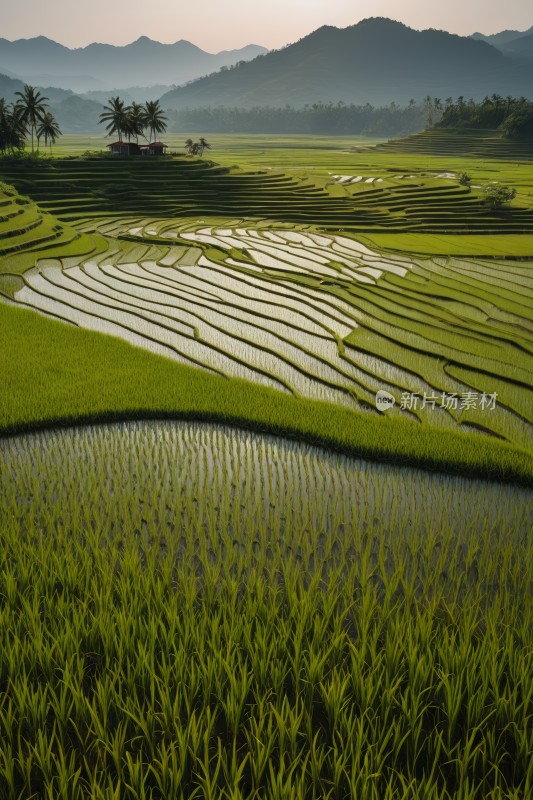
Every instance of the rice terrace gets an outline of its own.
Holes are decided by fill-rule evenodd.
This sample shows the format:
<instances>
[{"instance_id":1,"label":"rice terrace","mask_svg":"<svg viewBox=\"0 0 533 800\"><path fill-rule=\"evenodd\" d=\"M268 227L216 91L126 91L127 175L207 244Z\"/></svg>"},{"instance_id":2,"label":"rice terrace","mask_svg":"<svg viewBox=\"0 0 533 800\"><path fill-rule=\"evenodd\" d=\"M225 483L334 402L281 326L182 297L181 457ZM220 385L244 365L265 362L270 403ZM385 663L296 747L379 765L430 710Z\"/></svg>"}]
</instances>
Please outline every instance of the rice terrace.
<instances>
[{"instance_id":1,"label":"rice terrace","mask_svg":"<svg viewBox=\"0 0 533 800\"><path fill-rule=\"evenodd\" d=\"M193 111L192 91L224 90L285 52L276 50L177 87L143 106L111 97L102 105L96 131L64 133L37 90L27 84L12 102L0 101L0 800L357 799L367 800L525 800L533 796L533 103L524 97L494 95L475 101L431 99L381 106L279 104L288 130L245 132L258 108L234 108L235 131L228 131L224 107ZM367 129L344 130L357 113L370 115ZM193 112L213 128L181 130ZM258 100L264 126L274 109ZM332 133L323 108L339 120Z\"/></svg>"}]
</instances>

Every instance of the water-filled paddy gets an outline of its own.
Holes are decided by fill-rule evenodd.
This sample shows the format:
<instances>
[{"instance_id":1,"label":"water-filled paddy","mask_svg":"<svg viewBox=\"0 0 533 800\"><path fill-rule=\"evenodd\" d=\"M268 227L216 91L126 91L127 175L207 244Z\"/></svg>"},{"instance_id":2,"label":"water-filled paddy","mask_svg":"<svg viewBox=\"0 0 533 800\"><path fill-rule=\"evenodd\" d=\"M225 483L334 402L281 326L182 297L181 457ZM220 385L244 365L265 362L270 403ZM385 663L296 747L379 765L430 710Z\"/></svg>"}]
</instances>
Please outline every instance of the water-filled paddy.
<instances>
[{"instance_id":1,"label":"water-filled paddy","mask_svg":"<svg viewBox=\"0 0 533 800\"><path fill-rule=\"evenodd\" d=\"M436 474L415 469L367 462L292 441L216 425L167 421L163 422L132 422L41 432L0 440L0 504L7 521L23 529L53 533L56 529L118 531L128 536L141 533L170 536L191 532L213 536L232 534L237 540L284 534L288 544L291 536L317 532L335 536L368 530L386 535L428 535L456 533L460 537L504 535L522 537L533 528L533 492L514 486Z\"/></svg>"}]
</instances>

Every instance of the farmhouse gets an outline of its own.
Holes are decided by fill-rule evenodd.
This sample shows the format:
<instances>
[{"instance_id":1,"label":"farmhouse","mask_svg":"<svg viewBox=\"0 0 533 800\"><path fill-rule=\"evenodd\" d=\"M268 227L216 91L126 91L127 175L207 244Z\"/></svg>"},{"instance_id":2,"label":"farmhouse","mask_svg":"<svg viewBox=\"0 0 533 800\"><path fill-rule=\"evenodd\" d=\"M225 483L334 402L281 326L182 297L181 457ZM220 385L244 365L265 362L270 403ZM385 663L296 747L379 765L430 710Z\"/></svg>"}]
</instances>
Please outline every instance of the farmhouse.
<instances>
[{"instance_id":1,"label":"farmhouse","mask_svg":"<svg viewBox=\"0 0 533 800\"><path fill-rule=\"evenodd\" d=\"M110 144L106 146L111 148L111 155L120 155L124 156L133 155L138 155L141 153L141 149L137 143L128 142L124 142L120 140Z\"/></svg>"},{"instance_id":2,"label":"farmhouse","mask_svg":"<svg viewBox=\"0 0 533 800\"><path fill-rule=\"evenodd\" d=\"M124 142L120 140L106 146L111 149L111 154L114 155L124 156L137 155L160 155L164 154L168 146L160 141L152 142L147 145L142 145L132 142Z\"/></svg>"},{"instance_id":3,"label":"farmhouse","mask_svg":"<svg viewBox=\"0 0 533 800\"><path fill-rule=\"evenodd\" d=\"M147 146L141 146L141 151L146 152L151 155L160 155L164 154L168 146L160 141L156 141L148 144Z\"/></svg>"}]
</instances>

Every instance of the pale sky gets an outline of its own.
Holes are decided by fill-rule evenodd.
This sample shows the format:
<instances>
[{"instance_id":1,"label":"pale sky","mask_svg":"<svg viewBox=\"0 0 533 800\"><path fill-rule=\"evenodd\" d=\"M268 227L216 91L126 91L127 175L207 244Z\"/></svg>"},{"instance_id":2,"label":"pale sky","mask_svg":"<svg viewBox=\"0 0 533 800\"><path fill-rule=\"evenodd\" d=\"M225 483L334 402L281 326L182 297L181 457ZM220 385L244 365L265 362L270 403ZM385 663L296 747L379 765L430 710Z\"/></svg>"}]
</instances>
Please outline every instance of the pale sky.
<instances>
[{"instance_id":1,"label":"pale sky","mask_svg":"<svg viewBox=\"0 0 533 800\"><path fill-rule=\"evenodd\" d=\"M157 0L153 3L131 0L1 0L0 37L12 40L43 35L70 47L81 47L95 41L121 45L126 44L144 35L167 44L184 38L210 52L237 48L252 43L271 48L278 48L297 40L324 24L345 27L371 16L391 17L417 29L433 27L464 35L478 31L487 34L506 29L524 30L533 25L533 0L404 0L198 0Z\"/></svg>"}]
</instances>

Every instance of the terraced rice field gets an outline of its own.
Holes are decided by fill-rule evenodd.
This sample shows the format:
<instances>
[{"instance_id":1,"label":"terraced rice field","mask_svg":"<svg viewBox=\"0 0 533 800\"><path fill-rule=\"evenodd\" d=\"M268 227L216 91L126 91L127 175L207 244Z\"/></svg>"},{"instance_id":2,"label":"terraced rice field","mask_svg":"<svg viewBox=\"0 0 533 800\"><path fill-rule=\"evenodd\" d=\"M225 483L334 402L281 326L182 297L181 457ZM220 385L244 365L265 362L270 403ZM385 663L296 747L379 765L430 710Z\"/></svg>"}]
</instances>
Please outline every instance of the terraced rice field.
<instances>
[{"instance_id":1,"label":"terraced rice field","mask_svg":"<svg viewBox=\"0 0 533 800\"><path fill-rule=\"evenodd\" d=\"M94 259L42 259L22 276L23 285L12 293L13 301L76 325L123 338L154 353L231 378L241 378L277 390L375 413L375 394L386 389L397 401L388 414L443 427L485 432L521 446L532 446L532 416L527 387L531 380L533 328L530 321L533 302L524 295L531 286L530 266L515 262L494 263L440 259L424 260L380 254L351 238L280 229L214 228L191 229L169 221L150 220L133 223L106 223L105 231L116 236L125 233L141 242L169 240L176 245L159 252L159 260L150 258L149 247L130 244L130 251L112 250Z\"/></svg>"},{"instance_id":2,"label":"terraced rice field","mask_svg":"<svg viewBox=\"0 0 533 800\"><path fill-rule=\"evenodd\" d=\"M342 157L329 151L313 170L302 167L317 149L297 153L298 170L269 169L272 153L249 151L256 169L180 158L166 160L60 159L48 162L0 164L0 174L30 196L0 187L0 322L4 336L0 357L0 799L243 800L323 800L524 800L532 794L531 725L531 605L533 437L533 278L530 243L532 173L513 164L508 169L521 180L519 195L509 213L490 215L455 178L464 164L427 155L422 168L409 153L355 153L342 141ZM484 160L475 179L481 186L508 167ZM386 391L394 405L377 405L377 390Z\"/></svg>"},{"instance_id":3,"label":"terraced rice field","mask_svg":"<svg viewBox=\"0 0 533 800\"><path fill-rule=\"evenodd\" d=\"M381 151L406 153L410 152L420 157L426 155L449 155L454 156L458 154L483 158L492 158L500 160L527 161L533 160L533 152L530 140L504 140L498 130L486 131L481 131L477 129L449 130L436 128L402 138L393 139L376 145L376 149ZM361 147L369 147L368 144Z\"/></svg>"},{"instance_id":4,"label":"terraced rice field","mask_svg":"<svg viewBox=\"0 0 533 800\"><path fill-rule=\"evenodd\" d=\"M70 252L86 253L91 248L89 238L80 236L79 232L62 224L50 214L44 212L33 203L29 198L21 196L10 187L0 183L0 257L27 252L40 252L52 248L60 250L67 245Z\"/></svg>"},{"instance_id":5,"label":"terraced rice field","mask_svg":"<svg viewBox=\"0 0 533 800\"><path fill-rule=\"evenodd\" d=\"M372 155L373 169L368 158L352 154L351 159L362 171L348 174L362 181L339 183L339 171L326 169L289 171L264 167L258 170L246 170L232 165L227 155L227 165L178 157L169 160L92 158L88 159L69 158L31 164L15 162L1 168L4 179L15 185L20 192L27 193L44 209L66 222L125 214L159 217L203 217L221 216L238 224L244 218L310 225L368 235L413 233L474 234L490 231L492 235L525 235L533 232L533 212L528 193L519 191L517 199L506 213L492 212L482 205L482 191L459 185L457 180L442 180L436 176L450 171L450 163L436 164L436 171L414 160L412 154L404 155L405 168L378 149ZM482 168L480 187L495 177L485 164ZM528 171L528 189L533 182Z\"/></svg>"}]
</instances>

